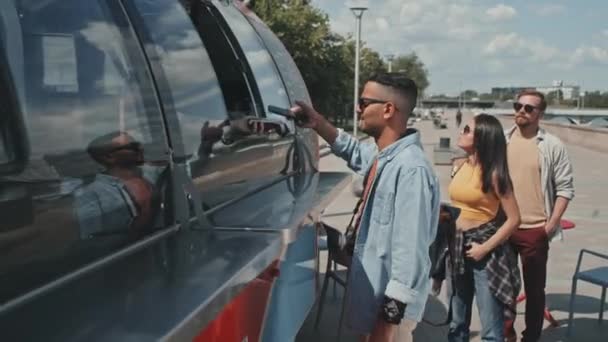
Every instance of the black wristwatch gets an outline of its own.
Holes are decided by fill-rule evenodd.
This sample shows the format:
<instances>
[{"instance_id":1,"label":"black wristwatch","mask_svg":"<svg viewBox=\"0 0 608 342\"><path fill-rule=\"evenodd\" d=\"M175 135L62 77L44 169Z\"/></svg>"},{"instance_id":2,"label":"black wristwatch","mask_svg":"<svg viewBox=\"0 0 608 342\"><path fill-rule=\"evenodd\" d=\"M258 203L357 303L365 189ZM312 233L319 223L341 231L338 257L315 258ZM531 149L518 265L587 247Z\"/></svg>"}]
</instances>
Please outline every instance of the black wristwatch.
<instances>
[{"instance_id":1,"label":"black wristwatch","mask_svg":"<svg viewBox=\"0 0 608 342\"><path fill-rule=\"evenodd\" d=\"M400 324L405 312L406 304L399 301L395 299L385 296L381 311L382 317L386 322L392 324L396 324L396 325Z\"/></svg>"}]
</instances>

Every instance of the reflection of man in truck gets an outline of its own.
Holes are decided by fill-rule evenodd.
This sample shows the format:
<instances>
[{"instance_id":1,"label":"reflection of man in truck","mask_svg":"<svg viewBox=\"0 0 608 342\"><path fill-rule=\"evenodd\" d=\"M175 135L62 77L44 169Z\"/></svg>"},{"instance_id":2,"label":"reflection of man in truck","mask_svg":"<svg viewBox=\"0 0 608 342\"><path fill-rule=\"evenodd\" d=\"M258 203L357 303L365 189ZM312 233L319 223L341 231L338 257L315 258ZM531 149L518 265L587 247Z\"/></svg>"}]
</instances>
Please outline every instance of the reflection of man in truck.
<instances>
[{"instance_id":1,"label":"reflection of man in truck","mask_svg":"<svg viewBox=\"0 0 608 342\"><path fill-rule=\"evenodd\" d=\"M144 178L140 167L144 162L142 145L127 133L116 131L94 139L87 148L88 154L98 163L105 167L104 173L98 174L93 182L75 192L75 201L76 215L80 224L80 236L84 239L103 234L122 232L130 228L138 230L149 224L153 216L153 207L152 203L153 191L152 184Z\"/></svg>"}]
</instances>

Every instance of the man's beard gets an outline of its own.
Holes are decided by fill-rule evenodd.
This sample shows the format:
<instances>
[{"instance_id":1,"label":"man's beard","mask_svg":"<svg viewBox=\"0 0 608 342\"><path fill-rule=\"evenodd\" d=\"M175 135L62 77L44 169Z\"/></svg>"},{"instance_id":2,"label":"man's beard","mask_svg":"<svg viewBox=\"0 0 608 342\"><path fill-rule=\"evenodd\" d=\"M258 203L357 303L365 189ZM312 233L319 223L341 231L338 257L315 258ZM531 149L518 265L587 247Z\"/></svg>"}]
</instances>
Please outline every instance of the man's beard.
<instances>
[{"instance_id":1,"label":"man's beard","mask_svg":"<svg viewBox=\"0 0 608 342\"><path fill-rule=\"evenodd\" d=\"M361 125L359 125L359 130L364 133L368 135L373 138L377 138L380 136L381 132L381 130L377 128L366 126L368 127L361 127Z\"/></svg>"},{"instance_id":2,"label":"man's beard","mask_svg":"<svg viewBox=\"0 0 608 342\"><path fill-rule=\"evenodd\" d=\"M518 127L526 127L530 125L530 120L527 119L523 117L516 117L515 122Z\"/></svg>"}]
</instances>

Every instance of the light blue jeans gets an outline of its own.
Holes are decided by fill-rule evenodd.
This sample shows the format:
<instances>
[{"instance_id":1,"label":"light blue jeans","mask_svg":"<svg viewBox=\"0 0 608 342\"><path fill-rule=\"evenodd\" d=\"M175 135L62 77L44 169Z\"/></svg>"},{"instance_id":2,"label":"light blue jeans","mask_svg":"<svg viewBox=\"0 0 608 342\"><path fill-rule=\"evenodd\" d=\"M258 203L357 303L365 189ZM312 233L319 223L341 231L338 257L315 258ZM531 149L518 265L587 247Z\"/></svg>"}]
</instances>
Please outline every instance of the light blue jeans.
<instances>
[{"instance_id":1,"label":"light blue jeans","mask_svg":"<svg viewBox=\"0 0 608 342\"><path fill-rule=\"evenodd\" d=\"M473 296L475 295L481 323L481 330L480 335L482 341L504 341L503 331L504 319L504 306L490 291L487 273L485 269L488 257L478 262L466 258L465 267L465 274L457 279L455 283L455 292L453 297L451 282L448 283L448 294L452 301L452 319L449 326L448 341L453 342L468 342L470 337L470 329Z\"/></svg>"}]
</instances>

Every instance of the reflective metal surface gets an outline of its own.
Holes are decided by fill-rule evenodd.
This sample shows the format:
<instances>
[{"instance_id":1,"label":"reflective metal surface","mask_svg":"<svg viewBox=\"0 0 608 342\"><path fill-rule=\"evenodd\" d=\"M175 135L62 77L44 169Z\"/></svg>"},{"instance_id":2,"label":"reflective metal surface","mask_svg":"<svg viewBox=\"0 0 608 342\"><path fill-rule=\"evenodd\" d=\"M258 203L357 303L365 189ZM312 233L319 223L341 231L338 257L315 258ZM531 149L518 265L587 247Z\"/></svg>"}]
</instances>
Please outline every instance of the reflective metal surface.
<instances>
[{"instance_id":1,"label":"reflective metal surface","mask_svg":"<svg viewBox=\"0 0 608 342\"><path fill-rule=\"evenodd\" d=\"M0 304L28 292L120 249L164 227L161 190L168 161L166 137L161 114L155 98L149 96L152 85L144 57L137 46L131 44L134 38L123 11L116 1L87 2L72 0L38 2L22 0L3 1L1 17L20 20L3 20L7 32L20 35L3 36L2 44L11 43L11 49L1 51L9 62L0 65L3 73L10 73L21 93L14 98L5 92L0 99L3 108L10 108L5 102L14 100L22 113L31 147L31 154L26 168L22 172L0 174ZM21 47L21 53L12 50Z\"/></svg>"},{"instance_id":2,"label":"reflective metal surface","mask_svg":"<svg viewBox=\"0 0 608 342\"><path fill-rule=\"evenodd\" d=\"M280 270L281 274L274 286L262 341L292 341L304 322L316 299L318 290L318 254L317 245L318 231L313 223L318 221L319 212L328 205L350 181L351 177L350 173L328 172L319 174L318 179L314 180L315 184L309 208L307 224L300 229L290 231L298 234L284 234L285 247Z\"/></svg>"},{"instance_id":3,"label":"reflective metal surface","mask_svg":"<svg viewBox=\"0 0 608 342\"><path fill-rule=\"evenodd\" d=\"M0 329L5 340L30 340L69 341L83 340L92 341L128 341L157 340L171 332L185 334L182 328L194 334L197 326L201 330L242 286L255 277L279 255L281 243L278 234L184 232L175 238L164 241L152 247L56 291L51 295L39 298L13 311L10 316L3 316L0 322ZM192 329L188 329L192 315L197 312L202 313L193 323ZM33 321L37 329L30 329Z\"/></svg>"}]
</instances>

